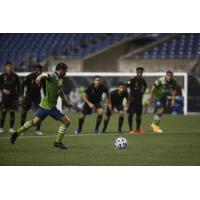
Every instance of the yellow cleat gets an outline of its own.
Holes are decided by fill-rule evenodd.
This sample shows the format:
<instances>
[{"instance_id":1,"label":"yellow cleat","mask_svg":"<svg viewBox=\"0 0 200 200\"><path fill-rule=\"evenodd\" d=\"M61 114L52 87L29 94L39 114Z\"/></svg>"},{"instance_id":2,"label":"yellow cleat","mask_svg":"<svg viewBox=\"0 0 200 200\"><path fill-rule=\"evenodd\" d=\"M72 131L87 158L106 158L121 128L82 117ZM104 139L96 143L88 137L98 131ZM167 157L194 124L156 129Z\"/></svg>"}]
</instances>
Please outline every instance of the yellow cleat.
<instances>
[{"instance_id":1,"label":"yellow cleat","mask_svg":"<svg viewBox=\"0 0 200 200\"><path fill-rule=\"evenodd\" d=\"M160 127L156 125L153 123L152 122L151 127L153 130L153 132L158 133L162 133L163 132Z\"/></svg>"}]
</instances>

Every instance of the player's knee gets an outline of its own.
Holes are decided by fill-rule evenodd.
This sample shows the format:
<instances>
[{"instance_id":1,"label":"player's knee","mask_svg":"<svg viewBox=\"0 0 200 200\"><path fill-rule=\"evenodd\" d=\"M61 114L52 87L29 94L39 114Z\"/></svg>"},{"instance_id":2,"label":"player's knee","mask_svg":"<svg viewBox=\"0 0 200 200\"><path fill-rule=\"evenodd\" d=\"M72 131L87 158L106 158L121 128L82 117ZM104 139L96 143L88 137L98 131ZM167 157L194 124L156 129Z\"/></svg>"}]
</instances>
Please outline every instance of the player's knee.
<instances>
[{"instance_id":1,"label":"player's knee","mask_svg":"<svg viewBox=\"0 0 200 200\"><path fill-rule=\"evenodd\" d=\"M124 117L124 112L122 111L119 112L119 117L123 117L122 118Z\"/></svg>"},{"instance_id":2,"label":"player's knee","mask_svg":"<svg viewBox=\"0 0 200 200\"><path fill-rule=\"evenodd\" d=\"M97 110L98 115L102 115L103 113L103 109L101 108Z\"/></svg>"},{"instance_id":3,"label":"player's knee","mask_svg":"<svg viewBox=\"0 0 200 200\"><path fill-rule=\"evenodd\" d=\"M35 117L32 121L34 125L39 125L37 124L41 123L41 119L37 117Z\"/></svg>"}]
</instances>

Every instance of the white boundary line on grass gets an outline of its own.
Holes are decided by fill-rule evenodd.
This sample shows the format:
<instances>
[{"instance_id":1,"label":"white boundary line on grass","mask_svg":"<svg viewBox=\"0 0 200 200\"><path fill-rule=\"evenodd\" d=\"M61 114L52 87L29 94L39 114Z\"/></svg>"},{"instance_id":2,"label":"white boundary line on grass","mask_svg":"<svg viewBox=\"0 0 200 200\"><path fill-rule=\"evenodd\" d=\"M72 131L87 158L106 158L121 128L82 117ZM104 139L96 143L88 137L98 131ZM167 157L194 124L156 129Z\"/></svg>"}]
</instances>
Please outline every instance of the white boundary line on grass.
<instances>
[{"instance_id":1,"label":"white boundary line on grass","mask_svg":"<svg viewBox=\"0 0 200 200\"><path fill-rule=\"evenodd\" d=\"M112 136L116 135L114 136L132 135L147 135L149 134L160 135L168 133L200 133L200 130L186 131L177 130L175 131L165 131L162 133L154 133L151 131L147 132L143 134L137 134L121 133L123 134L115 133L100 134L98 135L90 133L92 134L83 134L85 133L79 134L66 134L65 137L71 137L88 136L97 136L95 137L102 136L107 136L112 135ZM55 135L51 135L35 136L37 135L33 136L28 136L28 135L26 136L21 136L17 139L24 139L41 138L46 138L55 137ZM10 137L5 136L1 136L3 137L0 137L0 140L6 139L10 139Z\"/></svg>"}]
</instances>

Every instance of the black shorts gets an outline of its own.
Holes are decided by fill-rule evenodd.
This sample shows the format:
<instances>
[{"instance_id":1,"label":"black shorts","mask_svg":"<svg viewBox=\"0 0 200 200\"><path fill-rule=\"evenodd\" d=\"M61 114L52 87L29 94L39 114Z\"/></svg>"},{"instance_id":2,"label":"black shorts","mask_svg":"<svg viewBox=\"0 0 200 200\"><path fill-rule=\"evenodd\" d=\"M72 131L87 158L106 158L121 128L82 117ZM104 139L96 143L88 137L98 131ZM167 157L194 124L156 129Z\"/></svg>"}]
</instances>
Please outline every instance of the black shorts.
<instances>
[{"instance_id":1,"label":"black shorts","mask_svg":"<svg viewBox=\"0 0 200 200\"><path fill-rule=\"evenodd\" d=\"M82 114L89 115L92 113L93 108L90 108L87 103L84 103L82 112L84 113ZM100 108L102 108L102 106L100 102L99 103L95 103L94 106L96 107L94 107L96 110Z\"/></svg>"},{"instance_id":2,"label":"black shorts","mask_svg":"<svg viewBox=\"0 0 200 200\"><path fill-rule=\"evenodd\" d=\"M132 101L129 105L128 109L128 113L131 114L135 114L136 112L137 115L141 115L143 111L143 107L142 102Z\"/></svg>"},{"instance_id":3,"label":"black shorts","mask_svg":"<svg viewBox=\"0 0 200 200\"><path fill-rule=\"evenodd\" d=\"M120 111L124 111L124 108L122 104L120 105L112 105L112 109L117 109L118 113ZM107 117L108 116L111 116L111 111L107 105L106 112Z\"/></svg>"},{"instance_id":4,"label":"black shorts","mask_svg":"<svg viewBox=\"0 0 200 200\"><path fill-rule=\"evenodd\" d=\"M41 101L41 98L32 98L28 96L26 96L23 103L23 109L26 110L30 110L32 106L34 106L36 110L38 108Z\"/></svg>"},{"instance_id":5,"label":"black shorts","mask_svg":"<svg viewBox=\"0 0 200 200\"><path fill-rule=\"evenodd\" d=\"M2 100L1 107L2 111L16 111L17 107L17 101L16 97L10 96L2 95Z\"/></svg>"}]
</instances>

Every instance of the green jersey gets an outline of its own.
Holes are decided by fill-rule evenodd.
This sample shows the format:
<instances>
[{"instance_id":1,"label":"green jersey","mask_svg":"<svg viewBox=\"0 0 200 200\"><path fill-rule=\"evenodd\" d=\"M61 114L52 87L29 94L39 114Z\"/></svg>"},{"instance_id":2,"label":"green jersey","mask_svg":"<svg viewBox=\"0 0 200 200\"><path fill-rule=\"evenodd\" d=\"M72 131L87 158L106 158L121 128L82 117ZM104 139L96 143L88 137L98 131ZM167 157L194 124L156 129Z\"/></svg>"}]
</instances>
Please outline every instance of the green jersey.
<instances>
[{"instance_id":1,"label":"green jersey","mask_svg":"<svg viewBox=\"0 0 200 200\"><path fill-rule=\"evenodd\" d=\"M51 109L57 105L57 100L59 96L61 93L63 86L63 80L59 78L57 74L55 73L51 73L50 75L49 73L46 79L46 93L42 101L39 106L45 109Z\"/></svg>"},{"instance_id":2,"label":"green jersey","mask_svg":"<svg viewBox=\"0 0 200 200\"><path fill-rule=\"evenodd\" d=\"M160 78L156 80L154 84L155 88L155 93L154 91L155 98L159 100L164 99L174 90L176 89L177 82L176 81L173 77L172 80L168 82L165 77L160 77Z\"/></svg>"}]
</instances>

